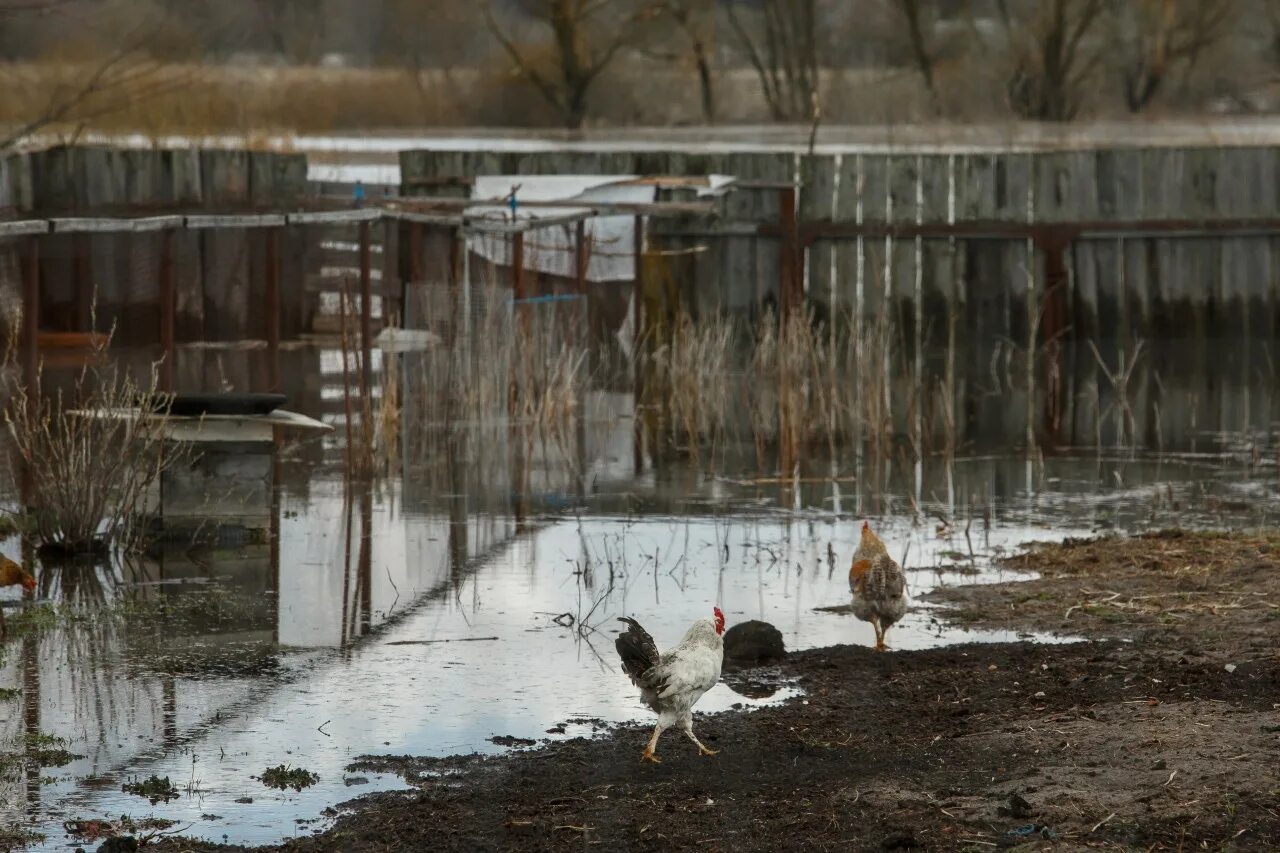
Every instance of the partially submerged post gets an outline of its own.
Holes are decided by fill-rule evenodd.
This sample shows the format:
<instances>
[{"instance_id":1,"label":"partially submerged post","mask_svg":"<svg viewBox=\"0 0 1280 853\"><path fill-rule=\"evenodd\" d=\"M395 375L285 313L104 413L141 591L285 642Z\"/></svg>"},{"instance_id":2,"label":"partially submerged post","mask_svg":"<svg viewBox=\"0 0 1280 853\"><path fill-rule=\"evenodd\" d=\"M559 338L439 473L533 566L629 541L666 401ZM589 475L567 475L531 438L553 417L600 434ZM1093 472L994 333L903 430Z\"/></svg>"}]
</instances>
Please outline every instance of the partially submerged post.
<instances>
[{"instance_id":1,"label":"partially submerged post","mask_svg":"<svg viewBox=\"0 0 1280 853\"><path fill-rule=\"evenodd\" d=\"M644 336L641 326L643 319L642 303L644 292L644 242L645 238L644 219L643 215L635 215L634 220L634 277L631 324L633 332L631 351L631 365L633 381L634 415L633 468L637 476L644 470L644 420L642 414L645 390L643 380L641 349Z\"/></svg>"},{"instance_id":2,"label":"partially submerged post","mask_svg":"<svg viewBox=\"0 0 1280 853\"><path fill-rule=\"evenodd\" d=\"M587 285L589 259L585 220L579 220L575 227L574 258L574 283L577 300L577 323L578 333L588 343L591 338L589 319ZM586 415L585 402L585 383L577 382L576 414L576 427L575 431L578 497L585 497L586 487L586 449L585 426Z\"/></svg>"},{"instance_id":3,"label":"partially submerged post","mask_svg":"<svg viewBox=\"0 0 1280 853\"><path fill-rule=\"evenodd\" d=\"M23 263L22 333L21 352L27 421L35 423L39 404L38 332L39 326L39 239L34 235L28 238ZM24 507L30 505L32 494L32 472L29 464L24 464L22 468L21 487L21 499Z\"/></svg>"},{"instance_id":4,"label":"partially submerged post","mask_svg":"<svg viewBox=\"0 0 1280 853\"><path fill-rule=\"evenodd\" d=\"M510 366L508 407L509 419L509 434L512 445L512 457L514 467L512 489L515 498L514 513L518 532L523 529L525 501L524 492L527 479L527 463L523 430L521 419L524 402L521 391L521 381L525 356L527 328L527 308L524 304L525 295L524 257L525 235L521 229L510 235L510 253L512 284L512 300L514 327L514 344Z\"/></svg>"},{"instance_id":5,"label":"partially submerged post","mask_svg":"<svg viewBox=\"0 0 1280 853\"><path fill-rule=\"evenodd\" d=\"M175 229L166 229L162 235L159 290L159 336L163 357L161 362L159 387L162 392L173 393L175 389L175 324L176 307L174 261Z\"/></svg>"},{"instance_id":6,"label":"partially submerged post","mask_svg":"<svg viewBox=\"0 0 1280 853\"><path fill-rule=\"evenodd\" d=\"M280 244L283 227L273 227L267 231L266 260L266 308L265 329L268 353L268 391L277 393L280 389L279 367L280 321Z\"/></svg>"},{"instance_id":7,"label":"partially submerged post","mask_svg":"<svg viewBox=\"0 0 1280 853\"><path fill-rule=\"evenodd\" d=\"M361 373L362 392L367 404L372 384L372 368L371 364L372 342L372 293L370 249L370 224L368 220L362 220L359 225L360 293L361 304L360 337L362 358Z\"/></svg>"},{"instance_id":8,"label":"partially submerged post","mask_svg":"<svg viewBox=\"0 0 1280 853\"><path fill-rule=\"evenodd\" d=\"M39 386L38 340L40 317L39 305L40 297L39 277L40 273L39 238L33 235L27 239L23 261L22 334L21 348L24 384L29 408L38 405Z\"/></svg>"}]
</instances>

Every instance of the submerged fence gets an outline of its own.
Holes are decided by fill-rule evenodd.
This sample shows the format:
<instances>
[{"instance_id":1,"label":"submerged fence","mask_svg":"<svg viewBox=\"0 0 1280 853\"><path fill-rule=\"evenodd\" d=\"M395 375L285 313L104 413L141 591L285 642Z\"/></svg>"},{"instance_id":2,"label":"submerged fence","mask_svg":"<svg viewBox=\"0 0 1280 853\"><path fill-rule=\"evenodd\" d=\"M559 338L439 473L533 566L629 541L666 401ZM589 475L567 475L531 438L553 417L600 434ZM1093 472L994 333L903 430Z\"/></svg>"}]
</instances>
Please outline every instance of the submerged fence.
<instances>
[{"instance_id":1,"label":"submerged fence","mask_svg":"<svg viewBox=\"0 0 1280 853\"><path fill-rule=\"evenodd\" d=\"M731 373L755 372L779 388L769 395L695 395L708 409L751 400L751 431L771 442L798 432L821 444L882 436L881 446L917 454L964 446L980 435L1081 445L1143 435L1174 440L1191 400L1237 392L1207 377L1184 390L1177 387L1220 337L1230 336L1230 351L1220 359L1244 377L1269 357L1279 328L1280 230L1277 154L1268 148L1212 151L690 154L665 152L405 153L402 198L372 207L220 212L208 209L139 217L44 217L0 223L0 280L8 319L21 320L20 353L29 381L74 336L114 330L116 345L160 349L163 385L178 390L277 390L292 341L346 339L366 388L392 352L401 371L426 381L398 391L407 419L424 426L551 418L569 374L590 376L592 388L573 392L572 415L588 411L590 390L628 393L636 422L657 433L684 417L690 435L740 416L671 403L672 353L694 363L679 324L686 313L701 325L738 317L733 344L760 336L766 316L811 317L800 346L797 329L735 360L707 358ZM468 183L482 175L589 174L660 175L655 203L523 203L519 216L493 199L472 198ZM1150 379L1132 371L1135 356L1153 360L1160 341L1182 336L1193 344L1161 359ZM664 442L642 434L636 442L636 467L663 450ZM722 191L708 201L690 176L722 175ZM202 176L222 174L219 158L196 158ZM206 349L216 343L226 355L212 365ZM704 354L716 328L697 332ZM1255 396L1248 417L1263 417ZM779 411L801 396L799 411Z\"/></svg>"}]
</instances>

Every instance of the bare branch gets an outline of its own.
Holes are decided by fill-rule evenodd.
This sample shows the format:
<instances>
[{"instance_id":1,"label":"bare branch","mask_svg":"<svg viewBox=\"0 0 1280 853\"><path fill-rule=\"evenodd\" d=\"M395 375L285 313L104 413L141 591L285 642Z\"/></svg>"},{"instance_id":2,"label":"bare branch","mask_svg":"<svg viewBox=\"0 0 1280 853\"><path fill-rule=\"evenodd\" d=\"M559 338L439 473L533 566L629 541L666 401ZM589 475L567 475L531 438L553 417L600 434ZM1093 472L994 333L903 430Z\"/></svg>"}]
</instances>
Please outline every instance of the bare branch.
<instances>
[{"instance_id":1,"label":"bare branch","mask_svg":"<svg viewBox=\"0 0 1280 853\"><path fill-rule=\"evenodd\" d=\"M521 74L531 82L551 105L561 112L565 111L565 105L555 87L535 68L529 63L511 39L507 37L493 16L490 1L485 0L482 9L488 28L511 59Z\"/></svg>"}]
</instances>

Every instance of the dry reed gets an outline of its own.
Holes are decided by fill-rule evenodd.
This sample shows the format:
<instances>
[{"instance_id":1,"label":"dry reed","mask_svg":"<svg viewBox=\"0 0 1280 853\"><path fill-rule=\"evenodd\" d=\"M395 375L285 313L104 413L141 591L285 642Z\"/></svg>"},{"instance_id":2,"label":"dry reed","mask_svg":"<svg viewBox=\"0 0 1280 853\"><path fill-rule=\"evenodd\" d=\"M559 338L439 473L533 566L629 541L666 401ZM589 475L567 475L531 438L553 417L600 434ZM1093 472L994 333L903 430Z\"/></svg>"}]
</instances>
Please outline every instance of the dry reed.
<instances>
[{"instance_id":1,"label":"dry reed","mask_svg":"<svg viewBox=\"0 0 1280 853\"><path fill-rule=\"evenodd\" d=\"M19 465L15 467L15 485L23 496L24 527L45 547L69 554L101 552L113 546L133 547L144 532L140 521L153 488L163 471L183 456L183 448L166 441L167 415L153 410L150 401L165 401L156 391L158 374L153 364L148 385L141 385L120 368L94 360L77 375L71 394L39 395L38 390L16 387L4 412Z\"/></svg>"}]
</instances>

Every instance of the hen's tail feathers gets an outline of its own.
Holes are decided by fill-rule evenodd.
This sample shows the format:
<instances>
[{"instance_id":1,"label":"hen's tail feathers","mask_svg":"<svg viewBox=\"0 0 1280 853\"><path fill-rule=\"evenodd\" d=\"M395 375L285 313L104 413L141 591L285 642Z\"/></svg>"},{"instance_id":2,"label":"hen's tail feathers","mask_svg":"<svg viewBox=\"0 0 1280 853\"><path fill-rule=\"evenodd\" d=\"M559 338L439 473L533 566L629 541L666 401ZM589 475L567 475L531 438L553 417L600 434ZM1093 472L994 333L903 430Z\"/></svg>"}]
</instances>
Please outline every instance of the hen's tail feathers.
<instances>
[{"instance_id":1,"label":"hen's tail feathers","mask_svg":"<svg viewBox=\"0 0 1280 853\"><path fill-rule=\"evenodd\" d=\"M660 655L653 639L637 621L627 617L623 617L618 620L628 624L627 630L620 634L615 641L615 647L622 661L623 671L634 681L638 680L644 673L660 662Z\"/></svg>"}]
</instances>

